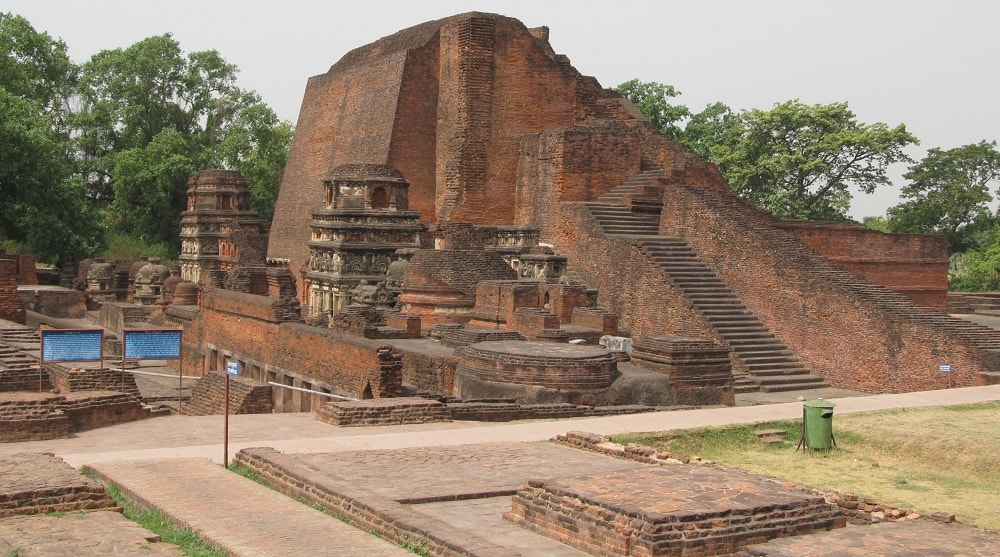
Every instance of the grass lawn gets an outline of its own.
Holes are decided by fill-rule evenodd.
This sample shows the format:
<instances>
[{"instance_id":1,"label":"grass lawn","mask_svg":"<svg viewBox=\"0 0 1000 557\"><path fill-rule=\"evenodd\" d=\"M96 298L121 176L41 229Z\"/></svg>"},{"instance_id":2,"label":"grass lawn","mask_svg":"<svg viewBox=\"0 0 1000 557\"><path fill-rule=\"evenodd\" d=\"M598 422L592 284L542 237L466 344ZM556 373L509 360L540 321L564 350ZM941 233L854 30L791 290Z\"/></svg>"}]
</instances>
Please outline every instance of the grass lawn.
<instances>
[{"instance_id":1,"label":"grass lawn","mask_svg":"<svg viewBox=\"0 0 1000 557\"><path fill-rule=\"evenodd\" d=\"M1000 532L1000 401L975 405L898 410L833 416L833 429L837 447L829 451L795 451L801 435L801 420L763 424L625 435L614 438L617 443L639 443L678 455L693 456L818 488L854 494L924 514L939 511L953 513L961 522ZM788 433L782 444L766 445L756 438L755 429L784 428Z\"/></svg>"}]
</instances>

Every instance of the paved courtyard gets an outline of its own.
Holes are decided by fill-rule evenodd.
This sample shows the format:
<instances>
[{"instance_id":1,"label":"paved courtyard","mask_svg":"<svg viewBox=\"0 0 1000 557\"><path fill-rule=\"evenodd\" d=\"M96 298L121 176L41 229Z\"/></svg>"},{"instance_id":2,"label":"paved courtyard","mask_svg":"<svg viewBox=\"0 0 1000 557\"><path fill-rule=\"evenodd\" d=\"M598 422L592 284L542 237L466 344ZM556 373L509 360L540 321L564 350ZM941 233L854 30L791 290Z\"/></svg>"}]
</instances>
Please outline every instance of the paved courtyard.
<instances>
[{"instance_id":1,"label":"paved courtyard","mask_svg":"<svg viewBox=\"0 0 1000 557\"><path fill-rule=\"evenodd\" d=\"M491 424L461 422L377 428L338 428L316 422L310 414L232 416L230 457L243 447L275 447L283 460L313 472L316 479L335 485L356 486L376 497L404 501L411 514L435 520L458 532L473 532L481 545L495 548L489 555L581 555L579 551L516 526L501 517L512 508L510 492L529 480L557 480L571 483L588 474L620 474L627 489L616 491L609 483L603 487L609 495L628 493L628 471L645 465L545 443L551 436L573 430L602 433L656 430L801 417L801 403L755 406L566 420ZM88 464L172 516L199 529L208 538L226 543L232 555L293 555L318 554L315 549L374 541L373 554L395 554L397 548L300 503L224 470L219 464L223 455L221 416L192 417L170 416L79 433L68 439L0 445L0 454L50 451L75 466ZM782 557L794 555L1000 555L998 535L955 524L945 525L921 520L874 527L854 527L751 547L755 555ZM108 518L92 513L96 520L71 522L72 537L64 524L39 517L0 520L0 549L22 548L54 539L75 546L72 555L104 555L115 526L108 526ZM1000 386L835 400L840 413L909 406L926 406L1000 400ZM672 478L652 486L632 486L643 498L679 492L678 479ZM278 548L249 540L273 535L284 541ZM139 533L137 537L122 527L123 539L158 546ZM747 478L734 476L732 486L745 491ZM23 552L19 555L61 555L46 548L40 553Z\"/></svg>"}]
</instances>

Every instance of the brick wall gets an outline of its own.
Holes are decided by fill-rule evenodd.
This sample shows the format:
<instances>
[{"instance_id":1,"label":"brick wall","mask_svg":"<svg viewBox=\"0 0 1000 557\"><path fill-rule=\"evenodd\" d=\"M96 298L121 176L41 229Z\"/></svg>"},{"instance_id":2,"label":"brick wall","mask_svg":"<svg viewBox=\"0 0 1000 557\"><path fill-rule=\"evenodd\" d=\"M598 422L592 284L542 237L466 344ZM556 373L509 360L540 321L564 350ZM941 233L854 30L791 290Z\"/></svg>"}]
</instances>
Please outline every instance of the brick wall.
<instances>
[{"instance_id":1,"label":"brick wall","mask_svg":"<svg viewBox=\"0 0 1000 557\"><path fill-rule=\"evenodd\" d=\"M205 293L205 307L202 314L202 350L209 353L205 346L212 345L250 360L258 361L316 379L361 399L368 390L374 398L398 396L401 386L401 362L391 348L377 342L320 328L289 322L281 323L273 319L272 304L277 301L269 298L211 289Z\"/></svg>"},{"instance_id":2,"label":"brick wall","mask_svg":"<svg viewBox=\"0 0 1000 557\"><path fill-rule=\"evenodd\" d=\"M942 235L916 234L888 234L851 225L792 221L782 221L776 226L791 233L803 243L822 255L841 264L850 271L873 282L903 293L925 306L946 309L947 301L949 256L947 238Z\"/></svg>"},{"instance_id":3,"label":"brick wall","mask_svg":"<svg viewBox=\"0 0 1000 557\"><path fill-rule=\"evenodd\" d=\"M399 350L402 363L402 379L408 384L436 395L455 396L454 389L454 373L459 360L456 356L442 355L428 355L420 352L403 349Z\"/></svg>"},{"instance_id":4,"label":"brick wall","mask_svg":"<svg viewBox=\"0 0 1000 557\"><path fill-rule=\"evenodd\" d=\"M24 324L26 317L24 305L17 291L17 261L10 259L0 259L0 319L14 322Z\"/></svg>"},{"instance_id":5,"label":"brick wall","mask_svg":"<svg viewBox=\"0 0 1000 557\"><path fill-rule=\"evenodd\" d=\"M103 328L112 332L121 338L123 329L146 322L152 311L153 307L138 306L122 302L106 302L102 306L98 314L98 325Z\"/></svg>"},{"instance_id":6,"label":"brick wall","mask_svg":"<svg viewBox=\"0 0 1000 557\"><path fill-rule=\"evenodd\" d=\"M165 307L163 315L165 328L179 328L183 331L181 337L182 343L180 360L168 360L167 365L175 369L179 369L187 376L202 376L205 371L205 353L202 347L202 327L201 310L196 306L171 306Z\"/></svg>"},{"instance_id":7,"label":"brick wall","mask_svg":"<svg viewBox=\"0 0 1000 557\"><path fill-rule=\"evenodd\" d=\"M846 291L826 272L818 269L829 267L813 252L806 249L791 235L772 226L770 218L727 194L715 194L693 187L667 186L660 233L682 237L697 251L704 261L726 282L778 337L797 353L810 369L823 375L834 386L870 392L901 392L973 384L975 371L994 368L994 363L985 359L986 355L924 323L900 318L888 308L875 306ZM938 373L938 364L951 363L954 371L951 375Z\"/></svg>"}]
</instances>

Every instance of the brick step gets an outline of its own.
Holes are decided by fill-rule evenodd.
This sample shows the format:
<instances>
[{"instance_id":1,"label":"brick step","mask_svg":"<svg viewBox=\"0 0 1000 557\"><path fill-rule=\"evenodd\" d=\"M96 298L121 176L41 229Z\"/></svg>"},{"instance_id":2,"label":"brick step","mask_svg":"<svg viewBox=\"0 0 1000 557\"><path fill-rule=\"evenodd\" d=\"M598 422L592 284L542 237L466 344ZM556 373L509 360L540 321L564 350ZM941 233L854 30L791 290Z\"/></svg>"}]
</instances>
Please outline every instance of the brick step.
<instances>
[{"instance_id":1,"label":"brick step","mask_svg":"<svg viewBox=\"0 0 1000 557\"><path fill-rule=\"evenodd\" d=\"M771 332L762 325L759 324L754 327L758 330L750 330L750 327L745 327L744 330L730 329L725 330L715 329L719 334L728 340L735 341L742 344L742 341L765 340L772 342L780 342Z\"/></svg>"},{"instance_id":2,"label":"brick step","mask_svg":"<svg viewBox=\"0 0 1000 557\"><path fill-rule=\"evenodd\" d=\"M766 393L782 392L817 389L830 387L825 381L820 380L820 382L807 382L772 385L765 385L763 384L759 386L759 391Z\"/></svg>"},{"instance_id":3,"label":"brick step","mask_svg":"<svg viewBox=\"0 0 1000 557\"><path fill-rule=\"evenodd\" d=\"M750 374L755 377L760 378L772 378L790 376L796 376L809 373L800 362L791 361L784 363L775 363L767 365L756 364L761 367L749 367Z\"/></svg>"},{"instance_id":4,"label":"brick step","mask_svg":"<svg viewBox=\"0 0 1000 557\"><path fill-rule=\"evenodd\" d=\"M797 358L789 351L785 353L768 351L766 352L744 352L740 354L741 360L748 366L772 364L781 364Z\"/></svg>"}]
</instances>

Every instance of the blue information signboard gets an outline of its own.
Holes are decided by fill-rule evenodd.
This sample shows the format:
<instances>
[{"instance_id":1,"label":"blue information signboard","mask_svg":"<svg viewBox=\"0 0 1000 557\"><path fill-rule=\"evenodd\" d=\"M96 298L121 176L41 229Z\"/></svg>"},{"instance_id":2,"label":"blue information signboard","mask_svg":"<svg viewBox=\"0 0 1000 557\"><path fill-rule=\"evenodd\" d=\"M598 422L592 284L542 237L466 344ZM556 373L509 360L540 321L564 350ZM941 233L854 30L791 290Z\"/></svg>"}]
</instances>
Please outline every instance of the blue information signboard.
<instances>
[{"instance_id":1,"label":"blue information signboard","mask_svg":"<svg viewBox=\"0 0 1000 557\"><path fill-rule=\"evenodd\" d=\"M71 361L97 361L103 358L102 346L103 336L103 329L70 329L62 330L52 329L41 331L41 358L42 362Z\"/></svg>"},{"instance_id":2,"label":"blue information signboard","mask_svg":"<svg viewBox=\"0 0 1000 557\"><path fill-rule=\"evenodd\" d=\"M123 354L125 359L159 359L164 360L181 358L181 329L124 329Z\"/></svg>"}]
</instances>

